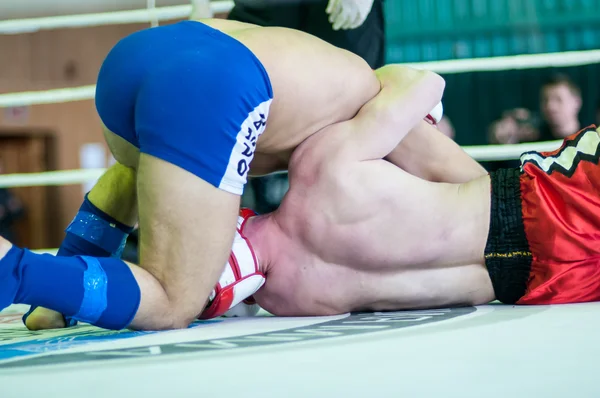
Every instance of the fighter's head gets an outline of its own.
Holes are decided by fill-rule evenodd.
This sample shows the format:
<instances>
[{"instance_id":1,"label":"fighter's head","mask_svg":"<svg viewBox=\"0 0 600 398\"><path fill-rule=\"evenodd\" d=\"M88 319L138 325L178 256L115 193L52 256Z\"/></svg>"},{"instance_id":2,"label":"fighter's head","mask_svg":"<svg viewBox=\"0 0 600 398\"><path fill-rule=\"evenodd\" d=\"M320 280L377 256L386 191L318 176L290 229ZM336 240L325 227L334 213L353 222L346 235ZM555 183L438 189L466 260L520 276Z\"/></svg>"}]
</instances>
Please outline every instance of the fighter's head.
<instances>
[{"instance_id":1,"label":"fighter's head","mask_svg":"<svg viewBox=\"0 0 600 398\"><path fill-rule=\"evenodd\" d=\"M257 256L251 243L244 233L244 228L247 220L257 214L249 209L242 209L239 214L236 232L234 239L231 253L217 284L209 296L209 304L200 315L200 319L208 319L224 315L232 316L253 315L258 311L259 307L255 305L251 296L259 290L265 282L265 276L260 270Z\"/></svg>"}]
</instances>

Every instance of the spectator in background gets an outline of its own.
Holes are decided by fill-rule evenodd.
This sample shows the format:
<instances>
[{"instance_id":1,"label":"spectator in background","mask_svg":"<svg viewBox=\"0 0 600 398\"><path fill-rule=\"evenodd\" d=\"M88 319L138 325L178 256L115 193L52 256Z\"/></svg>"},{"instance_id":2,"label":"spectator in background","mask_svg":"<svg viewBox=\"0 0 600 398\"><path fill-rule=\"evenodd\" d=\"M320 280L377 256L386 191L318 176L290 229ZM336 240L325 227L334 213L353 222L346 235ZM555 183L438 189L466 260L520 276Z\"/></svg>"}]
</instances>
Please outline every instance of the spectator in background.
<instances>
[{"instance_id":1,"label":"spectator in background","mask_svg":"<svg viewBox=\"0 0 600 398\"><path fill-rule=\"evenodd\" d=\"M511 144L525 142L561 139L577 131L581 128L579 117L582 101L580 89L568 76L561 74L554 74L541 86L540 97L541 123L535 114L529 110L522 108L514 109L505 113L502 118L491 125L490 132L490 142L498 144Z\"/></svg>"},{"instance_id":2,"label":"spectator in background","mask_svg":"<svg viewBox=\"0 0 600 398\"><path fill-rule=\"evenodd\" d=\"M516 108L504 112L501 118L492 124L489 130L490 135L489 138L491 144L516 144L522 142L527 142L539 140L540 132L538 128L539 124L535 115L529 110L525 108Z\"/></svg>"},{"instance_id":3,"label":"spectator in background","mask_svg":"<svg viewBox=\"0 0 600 398\"><path fill-rule=\"evenodd\" d=\"M385 61L385 30L383 0L234 0L234 7L228 15L228 19L264 26L277 26L295 29L308 33L334 45L352 52L361 57L374 69L383 66ZM242 197L242 205L251 208L260 213L267 213L275 210L279 205L289 186L286 173L250 179Z\"/></svg>"},{"instance_id":4,"label":"spectator in background","mask_svg":"<svg viewBox=\"0 0 600 398\"><path fill-rule=\"evenodd\" d=\"M541 109L544 121L547 127L546 129L542 128L540 132L540 140L553 139L561 139L581 129L579 114L582 104L582 100L580 88L565 75L556 75L542 86L541 105Z\"/></svg>"},{"instance_id":5,"label":"spectator in background","mask_svg":"<svg viewBox=\"0 0 600 398\"><path fill-rule=\"evenodd\" d=\"M533 112L524 108L518 108L505 112L502 117L491 125L489 131L489 142L495 144L515 144L525 142L545 141L561 139L579 130L581 126L579 115L582 104L581 89L567 76L562 74L555 74L543 83L540 92L540 103L541 119ZM514 167L516 161L496 162L485 167L491 170L501 167Z\"/></svg>"}]
</instances>

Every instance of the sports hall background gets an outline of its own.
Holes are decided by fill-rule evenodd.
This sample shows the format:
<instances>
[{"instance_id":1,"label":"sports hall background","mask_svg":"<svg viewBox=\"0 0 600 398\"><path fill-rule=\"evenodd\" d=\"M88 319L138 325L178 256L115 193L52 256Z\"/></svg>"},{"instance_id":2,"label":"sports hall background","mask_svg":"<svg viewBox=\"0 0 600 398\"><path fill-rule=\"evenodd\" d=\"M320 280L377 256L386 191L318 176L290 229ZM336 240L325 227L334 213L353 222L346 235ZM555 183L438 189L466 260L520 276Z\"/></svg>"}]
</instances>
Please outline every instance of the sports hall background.
<instances>
[{"instance_id":1,"label":"sports hall background","mask_svg":"<svg viewBox=\"0 0 600 398\"><path fill-rule=\"evenodd\" d=\"M600 48L600 0L385 0L386 62L402 63L583 50ZM0 173L32 172L106 166L111 159L102 139L100 123L92 100L58 104L0 109ZM87 28L62 29L12 35L0 35L0 93L82 86L94 83L103 58L119 39L137 30L147 28L148 23ZM516 71L469 72L445 75L447 86L444 99L445 111L454 128L456 141L462 145L487 144L489 126L507 110L522 106L538 116L540 104L540 88L544 80L557 71L549 67ZM62 232L81 203L84 187L74 186L17 188L10 191L22 204L22 210L11 225L15 232L15 242L32 248L57 247L62 239ZM85 2L29 0L0 2L0 19L144 8L145 1L112 1L94 0ZM599 100L598 65L560 68L581 90L582 106L579 118L582 125L596 123ZM157 6L185 4L185 0L157 1ZM4 220L6 204L0 203L0 221L11 223L10 217Z\"/></svg>"}]
</instances>

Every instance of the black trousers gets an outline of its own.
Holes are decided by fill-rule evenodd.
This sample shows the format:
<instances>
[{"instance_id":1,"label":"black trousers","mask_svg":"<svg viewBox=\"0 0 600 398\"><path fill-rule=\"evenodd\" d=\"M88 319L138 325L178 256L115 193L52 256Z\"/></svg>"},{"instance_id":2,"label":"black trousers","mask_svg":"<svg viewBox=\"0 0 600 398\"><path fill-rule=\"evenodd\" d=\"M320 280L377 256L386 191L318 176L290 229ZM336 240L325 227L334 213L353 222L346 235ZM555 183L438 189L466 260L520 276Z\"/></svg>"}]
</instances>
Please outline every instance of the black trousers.
<instances>
[{"instance_id":1,"label":"black trousers","mask_svg":"<svg viewBox=\"0 0 600 398\"><path fill-rule=\"evenodd\" d=\"M253 1L249 0L237 0L234 7L230 13L228 19L264 26L278 26L300 30L315 36L331 44L355 53L367 61L373 69L383 66L385 59L385 25L383 5L383 0L375 0L370 14L361 26L352 30L342 30L334 31L325 11L329 0L262 0Z\"/></svg>"}]
</instances>

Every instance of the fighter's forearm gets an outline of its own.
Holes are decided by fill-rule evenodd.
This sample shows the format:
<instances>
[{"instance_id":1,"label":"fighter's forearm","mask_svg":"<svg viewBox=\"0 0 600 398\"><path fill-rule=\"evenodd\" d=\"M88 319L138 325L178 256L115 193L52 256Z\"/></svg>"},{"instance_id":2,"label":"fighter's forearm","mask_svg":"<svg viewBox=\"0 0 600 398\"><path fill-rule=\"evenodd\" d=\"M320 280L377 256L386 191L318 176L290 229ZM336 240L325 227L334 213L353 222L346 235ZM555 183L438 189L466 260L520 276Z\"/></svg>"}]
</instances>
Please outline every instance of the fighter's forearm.
<instances>
[{"instance_id":1,"label":"fighter's forearm","mask_svg":"<svg viewBox=\"0 0 600 398\"><path fill-rule=\"evenodd\" d=\"M418 85L419 90L411 93L411 105L407 106L406 96L409 92L404 86L410 83L409 77L415 73L398 66L392 65L386 69L378 70L378 76L383 86L377 114L393 116L380 119L386 123L384 130L397 131L396 135L404 137L398 140L399 144L387 155L386 159L414 175L430 181L456 183L465 182L486 174L485 170L462 150L455 142L444 135L437 129L421 119L408 133L403 130L414 125L408 125L404 114L413 113L418 109L419 102L430 102L436 98L439 88L433 76L427 76L429 83ZM433 107L432 106L419 114L413 115L422 119ZM387 87L387 94L383 93Z\"/></svg>"},{"instance_id":2,"label":"fighter's forearm","mask_svg":"<svg viewBox=\"0 0 600 398\"><path fill-rule=\"evenodd\" d=\"M342 149L350 153L352 157L362 160L382 159L387 156L424 117L440 102L444 87L444 80L433 72L416 70L398 65L389 65L375 71L382 87L381 91L372 99L364 105L345 130L347 135L342 139L345 143Z\"/></svg>"},{"instance_id":3,"label":"fighter's forearm","mask_svg":"<svg viewBox=\"0 0 600 398\"><path fill-rule=\"evenodd\" d=\"M446 136L437 129L423 120L418 126L413 129L404 139L385 159L416 176L429 181L440 182L459 183L466 182L487 174L486 170L462 150L458 144Z\"/></svg>"}]
</instances>

